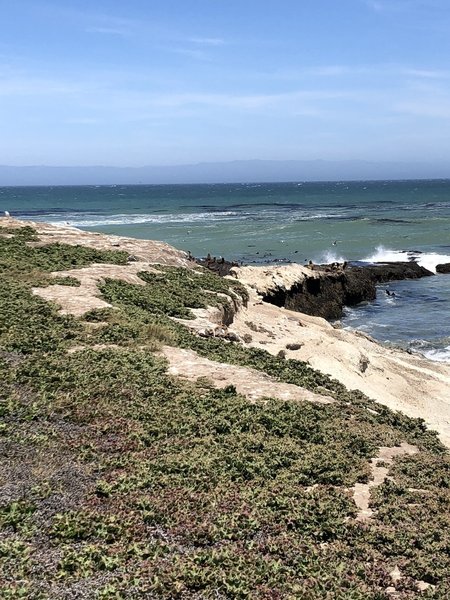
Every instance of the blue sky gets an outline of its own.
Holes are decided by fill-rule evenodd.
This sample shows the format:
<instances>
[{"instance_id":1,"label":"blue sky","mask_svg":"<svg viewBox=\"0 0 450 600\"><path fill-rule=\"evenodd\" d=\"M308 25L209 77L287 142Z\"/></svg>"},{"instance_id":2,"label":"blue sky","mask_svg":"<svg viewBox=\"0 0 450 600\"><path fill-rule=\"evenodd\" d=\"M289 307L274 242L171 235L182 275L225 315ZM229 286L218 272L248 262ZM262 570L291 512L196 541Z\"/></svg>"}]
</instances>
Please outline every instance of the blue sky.
<instances>
[{"instance_id":1,"label":"blue sky","mask_svg":"<svg viewBox=\"0 0 450 600\"><path fill-rule=\"evenodd\" d=\"M2 20L0 48L0 165L103 165L126 166L161 165L244 159L353 159L399 161L441 161L450 158L450 1L444 0L176 0L78 1L0 0Z\"/></svg>"}]
</instances>

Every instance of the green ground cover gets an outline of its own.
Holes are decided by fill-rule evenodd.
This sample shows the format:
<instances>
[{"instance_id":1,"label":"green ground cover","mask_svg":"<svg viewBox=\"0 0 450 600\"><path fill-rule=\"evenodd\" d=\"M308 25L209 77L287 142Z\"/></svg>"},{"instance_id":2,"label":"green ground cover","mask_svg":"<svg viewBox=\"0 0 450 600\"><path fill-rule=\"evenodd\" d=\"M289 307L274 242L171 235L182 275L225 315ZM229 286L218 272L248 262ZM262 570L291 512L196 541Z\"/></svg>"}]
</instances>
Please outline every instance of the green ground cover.
<instances>
[{"instance_id":1,"label":"green ground cover","mask_svg":"<svg viewBox=\"0 0 450 600\"><path fill-rule=\"evenodd\" d=\"M0 468L0 598L61 598L312 599L386 599L392 569L397 565L404 576L397 586L399 598L450 598L450 460L438 440L420 421L389 411L304 364L221 340L197 337L169 316L190 317L190 308L237 301L236 295L246 298L241 286L207 273L197 274L181 269L162 268L160 274L142 274L146 287L109 280L102 286L102 294L115 308L91 312L81 319L58 315L57 308L29 292L32 286L49 283L49 272L99 262L127 262L125 253L89 251L79 247L58 245L33 249L25 244L36 237L28 227L11 238L0 238L0 439L3 457ZM331 394L337 402L328 406L271 399L252 404L231 387L216 391L206 380L193 385L167 375L165 361L155 353L162 343L190 348L211 359L252 366L288 382ZM381 445L393 446L405 440L420 446L420 454L395 460L390 479L372 493L376 518L364 524L358 521L350 487L369 478L369 461ZM437 586L419 595L414 580L424 580ZM92 346L99 343L119 346L95 351ZM84 348L72 353L66 351L75 346Z\"/></svg>"}]
</instances>

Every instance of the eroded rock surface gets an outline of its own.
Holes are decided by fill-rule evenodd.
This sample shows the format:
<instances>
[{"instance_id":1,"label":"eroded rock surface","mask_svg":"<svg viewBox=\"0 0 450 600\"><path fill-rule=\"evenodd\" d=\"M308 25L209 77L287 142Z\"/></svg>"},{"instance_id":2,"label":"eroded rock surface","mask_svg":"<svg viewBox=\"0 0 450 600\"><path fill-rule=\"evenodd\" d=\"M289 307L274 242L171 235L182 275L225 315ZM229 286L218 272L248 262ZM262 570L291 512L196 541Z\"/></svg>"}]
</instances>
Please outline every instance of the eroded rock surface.
<instances>
[{"instance_id":1,"label":"eroded rock surface","mask_svg":"<svg viewBox=\"0 0 450 600\"><path fill-rule=\"evenodd\" d=\"M8 217L2 217L0 226L11 228L18 228L30 226L37 231L39 238L38 242L28 242L32 246L43 246L55 243L84 246L101 250L121 250L126 252L135 259L129 263L135 262L189 267L194 265L188 254L160 241L144 240L135 239L112 235L83 231L69 225L57 226L46 223L27 221L23 221Z\"/></svg>"},{"instance_id":2,"label":"eroded rock surface","mask_svg":"<svg viewBox=\"0 0 450 600\"><path fill-rule=\"evenodd\" d=\"M434 362L417 355L398 349L384 347L365 334L334 328L327 320L276 307L265 302L252 289L247 307L243 307L236 315L233 324L228 327L250 346L264 349L274 355L283 352L286 357L305 361L314 368L340 381L349 389L359 389L368 396L394 410L399 410L412 417L423 418L429 427L438 431L442 442L450 446L450 364Z\"/></svg>"}]
</instances>

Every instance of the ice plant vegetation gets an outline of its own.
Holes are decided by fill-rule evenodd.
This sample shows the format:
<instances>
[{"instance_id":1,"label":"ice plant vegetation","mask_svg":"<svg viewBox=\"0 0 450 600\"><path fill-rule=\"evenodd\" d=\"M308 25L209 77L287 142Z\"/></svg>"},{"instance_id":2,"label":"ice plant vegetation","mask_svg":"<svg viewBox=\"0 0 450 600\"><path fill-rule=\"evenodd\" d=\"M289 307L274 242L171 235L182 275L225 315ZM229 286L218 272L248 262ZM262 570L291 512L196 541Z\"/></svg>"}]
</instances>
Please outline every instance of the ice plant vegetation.
<instances>
[{"instance_id":1,"label":"ice plant vegetation","mask_svg":"<svg viewBox=\"0 0 450 600\"><path fill-rule=\"evenodd\" d=\"M360 600L389 598L394 585L398 599L450 597L450 461L444 447L423 422L385 408L303 363L220 339L198 337L173 318L192 318L192 309L246 298L244 287L201 270L196 275L186 269L160 268L158 273L141 272L144 287L110 279L101 286L102 297L114 308L91 311L80 318L60 315L57 307L32 294L31 287L54 284L49 273L97 263L126 263L127 253L66 245L30 246L36 235L30 227L1 231L0 240L0 439L2 448L0 500L0 599L86 598L115 599L139 598ZM280 380L333 396L335 403L326 405L269 398L254 403L239 395L233 386L220 390L204 379L192 384L167 374L167 364L157 351L164 345L187 347L212 360L256 368ZM371 478L371 460L382 446L392 447L405 442L416 445L419 453L395 459L386 480L371 492L372 519L359 520L352 487ZM394 581L391 574L396 568L402 576ZM70 277L58 284L77 285ZM431 585L419 593L418 582Z\"/></svg>"}]
</instances>

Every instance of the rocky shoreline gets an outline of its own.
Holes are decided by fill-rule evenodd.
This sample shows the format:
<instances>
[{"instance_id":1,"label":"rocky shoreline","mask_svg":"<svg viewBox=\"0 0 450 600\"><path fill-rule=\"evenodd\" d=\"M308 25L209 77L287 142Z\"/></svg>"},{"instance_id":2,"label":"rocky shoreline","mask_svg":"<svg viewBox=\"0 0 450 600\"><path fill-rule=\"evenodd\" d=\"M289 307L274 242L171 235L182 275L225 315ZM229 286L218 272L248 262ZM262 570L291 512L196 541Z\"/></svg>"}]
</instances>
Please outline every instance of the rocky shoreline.
<instances>
[{"instance_id":1,"label":"rocky shoreline","mask_svg":"<svg viewBox=\"0 0 450 600\"><path fill-rule=\"evenodd\" d=\"M416 263L396 263L361 266L351 266L344 270L340 266L332 270L327 266L318 268L319 277L310 277L288 289L276 286L263 297L264 301L293 310L315 316L319 316L330 320L339 319L343 314L343 306L354 306L362 302L376 300L376 284L407 279L414 279L434 275L430 272Z\"/></svg>"},{"instance_id":2,"label":"rocky shoreline","mask_svg":"<svg viewBox=\"0 0 450 600\"><path fill-rule=\"evenodd\" d=\"M305 267L293 263L279 266L240 267L237 263L209 257L202 259L195 259L197 263L222 276L230 275L245 280L249 273L255 274L247 282L262 295L264 301L285 308L310 315L332 320L342 317L344 306L354 306L362 302L375 300L377 287L380 283L433 276L433 273L415 262L400 262L358 265L335 263L328 265L309 265Z\"/></svg>"}]
</instances>

